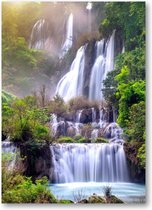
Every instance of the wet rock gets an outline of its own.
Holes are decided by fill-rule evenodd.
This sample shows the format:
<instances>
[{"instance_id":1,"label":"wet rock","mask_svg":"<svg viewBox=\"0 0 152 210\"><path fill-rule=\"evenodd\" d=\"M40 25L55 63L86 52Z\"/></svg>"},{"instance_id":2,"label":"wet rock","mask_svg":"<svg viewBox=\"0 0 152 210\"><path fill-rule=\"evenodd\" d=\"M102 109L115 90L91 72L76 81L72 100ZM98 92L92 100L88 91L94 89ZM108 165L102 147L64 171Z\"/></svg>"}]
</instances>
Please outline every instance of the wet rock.
<instances>
[{"instance_id":1,"label":"wet rock","mask_svg":"<svg viewBox=\"0 0 152 210\"><path fill-rule=\"evenodd\" d=\"M125 203L117 197L113 195L112 195L108 197L106 197L106 203L111 203L109 204L116 203Z\"/></svg>"},{"instance_id":2,"label":"wet rock","mask_svg":"<svg viewBox=\"0 0 152 210\"><path fill-rule=\"evenodd\" d=\"M105 199L102 197L95 194L93 194L93 195L86 199L83 199L77 203L106 203Z\"/></svg>"},{"instance_id":3,"label":"wet rock","mask_svg":"<svg viewBox=\"0 0 152 210\"><path fill-rule=\"evenodd\" d=\"M49 178L50 174L51 163L50 158L51 160L51 153L49 145L45 144L33 143L32 145L29 141L29 143L19 145L21 157L23 157L24 158L23 163L25 169L24 174L27 176L31 176L34 178L32 179L39 178L45 176Z\"/></svg>"},{"instance_id":4,"label":"wet rock","mask_svg":"<svg viewBox=\"0 0 152 210\"><path fill-rule=\"evenodd\" d=\"M72 126L69 126L67 129L67 136L72 137L74 137L76 133L76 129Z\"/></svg>"}]
</instances>

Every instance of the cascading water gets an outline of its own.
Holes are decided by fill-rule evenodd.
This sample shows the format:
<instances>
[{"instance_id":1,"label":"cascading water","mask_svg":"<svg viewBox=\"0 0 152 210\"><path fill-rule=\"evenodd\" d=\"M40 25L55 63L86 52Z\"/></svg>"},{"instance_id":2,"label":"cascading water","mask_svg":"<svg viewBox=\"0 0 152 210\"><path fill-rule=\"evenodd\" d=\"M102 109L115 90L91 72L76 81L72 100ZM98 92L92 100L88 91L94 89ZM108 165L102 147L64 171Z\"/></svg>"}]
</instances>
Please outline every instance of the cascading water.
<instances>
[{"instance_id":1,"label":"cascading water","mask_svg":"<svg viewBox=\"0 0 152 210\"><path fill-rule=\"evenodd\" d=\"M122 145L116 144L58 144L50 146L52 156L52 160L53 168L51 176L55 182L59 183L72 182L125 182L129 181L127 168L125 154Z\"/></svg>"},{"instance_id":2,"label":"cascading water","mask_svg":"<svg viewBox=\"0 0 152 210\"><path fill-rule=\"evenodd\" d=\"M55 136L57 131L58 125L57 116L54 114L52 114L51 117L51 124L52 132L53 136Z\"/></svg>"},{"instance_id":3,"label":"cascading water","mask_svg":"<svg viewBox=\"0 0 152 210\"><path fill-rule=\"evenodd\" d=\"M90 82L89 91L89 99L94 100L100 100L101 98L101 81L102 83L105 67L105 59L103 55L104 40L102 40L96 43L96 45L97 52L96 53L96 59L91 72Z\"/></svg>"},{"instance_id":4,"label":"cascading water","mask_svg":"<svg viewBox=\"0 0 152 210\"><path fill-rule=\"evenodd\" d=\"M44 19L41 19L37 21L34 25L32 29L30 40L29 48L33 48L39 50L49 50L52 46L52 40L49 33L49 26L48 22Z\"/></svg>"},{"instance_id":5,"label":"cascading water","mask_svg":"<svg viewBox=\"0 0 152 210\"><path fill-rule=\"evenodd\" d=\"M66 37L65 42L64 42L62 47L61 49L61 53L60 58L64 57L64 56L72 46L73 42L73 15L72 12L69 16L66 26Z\"/></svg>"},{"instance_id":6,"label":"cascading water","mask_svg":"<svg viewBox=\"0 0 152 210\"><path fill-rule=\"evenodd\" d=\"M96 110L93 108L91 108L92 112L92 122L95 122L96 120Z\"/></svg>"},{"instance_id":7,"label":"cascading water","mask_svg":"<svg viewBox=\"0 0 152 210\"><path fill-rule=\"evenodd\" d=\"M97 41L96 44L96 58L93 66L91 72L89 90L89 99L91 100L95 100L99 101L104 98L103 97L102 95L103 81L106 77L108 72L114 69L114 43L115 31L114 31L111 36L109 40L105 43L105 40ZM76 56L71 66L70 70L67 74L62 77L57 86L56 90L56 94L58 94L66 101L70 100L71 98L79 96L83 96L84 80L85 55L85 53L86 45L80 48L77 52ZM67 44L70 40L68 38Z\"/></svg>"},{"instance_id":8,"label":"cascading water","mask_svg":"<svg viewBox=\"0 0 152 210\"><path fill-rule=\"evenodd\" d=\"M82 94L83 88L83 77L84 69L85 51L85 46L82 46L77 52L76 56L70 68L70 71L63 77L62 77L57 86L56 93L57 94L61 96L65 101L67 101L74 97L83 95Z\"/></svg>"},{"instance_id":9,"label":"cascading water","mask_svg":"<svg viewBox=\"0 0 152 210\"><path fill-rule=\"evenodd\" d=\"M92 100L102 100L103 98L102 92L103 86L103 82L106 78L108 72L114 69L114 42L115 30L112 35L106 44L105 51L104 50L104 45L105 41L103 40L100 41L96 43L96 59L91 72L90 84L89 93L89 99Z\"/></svg>"}]
</instances>

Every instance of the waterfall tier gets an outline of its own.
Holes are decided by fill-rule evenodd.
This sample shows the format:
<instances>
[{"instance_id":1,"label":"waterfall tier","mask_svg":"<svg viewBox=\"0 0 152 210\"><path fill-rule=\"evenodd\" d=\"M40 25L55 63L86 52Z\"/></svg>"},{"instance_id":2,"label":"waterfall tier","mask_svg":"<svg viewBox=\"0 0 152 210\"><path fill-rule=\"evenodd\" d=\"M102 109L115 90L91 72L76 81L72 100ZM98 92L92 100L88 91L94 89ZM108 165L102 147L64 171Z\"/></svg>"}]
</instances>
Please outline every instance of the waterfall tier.
<instances>
[{"instance_id":1,"label":"waterfall tier","mask_svg":"<svg viewBox=\"0 0 152 210\"><path fill-rule=\"evenodd\" d=\"M52 162L53 168L51 176L53 181L57 183L74 182L125 182L129 181L125 155L122 145L114 144L58 144L50 146L52 157Z\"/></svg>"},{"instance_id":2,"label":"waterfall tier","mask_svg":"<svg viewBox=\"0 0 152 210\"><path fill-rule=\"evenodd\" d=\"M53 29L50 21L46 19L41 19L37 21L34 25L32 29L30 40L29 48L33 48L39 50L46 50L54 54L59 54L57 55L61 58L65 57L64 56L72 46L73 42L73 16L72 12L69 16L65 25L66 26L65 31L65 35L63 32L63 37L64 41L61 45L59 39L59 43L60 44L56 43L56 38L54 34L56 33L55 28L53 32L52 31ZM62 22L62 26L64 21L64 19Z\"/></svg>"},{"instance_id":3,"label":"waterfall tier","mask_svg":"<svg viewBox=\"0 0 152 210\"><path fill-rule=\"evenodd\" d=\"M72 12L69 16L66 26L66 35L65 40L61 49L61 54L60 56L61 58L64 57L64 56L69 50L72 46L73 42L73 15Z\"/></svg>"},{"instance_id":4,"label":"waterfall tier","mask_svg":"<svg viewBox=\"0 0 152 210\"><path fill-rule=\"evenodd\" d=\"M102 137L107 139L110 143L112 142L124 144L124 140L122 139L123 135L123 131L118 124L114 122L110 123L109 123L107 118L108 114L105 109L97 110L94 108L89 108L91 109L78 110L74 115L73 113L66 116L64 118L58 117L54 114L51 115L51 120L50 124L52 131L52 133L53 137L57 138L60 136L67 136L74 137L78 135L80 135L85 138L88 139L88 142L95 142L98 137Z\"/></svg>"},{"instance_id":5,"label":"waterfall tier","mask_svg":"<svg viewBox=\"0 0 152 210\"><path fill-rule=\"evenodd\" d=\"M84 66L85 50L85 46L82 46L77 52L76 56L70 68L70 71L65 75L61 79L58 84L56 90L56 94L58 94L63 97L65 101L67 101L71 98L82 95L83 85L83 78Z\"/></svg>"},{"instance_id":6,"label":"waterfall tier","mask_svg":"<svg viewBox=\"0 0 152 210\"><path fill-rule=\"evenodd\" d=\"M104 39L95 43L95 60L91 70L89 70L90 74L91 75L85 74L87 73L83 71L89 71L86 68L87 65L85 60L86 54L87 44L84 46L80 47L80 48L77 52L76 56L70 68L70 71L63 76L58 83L56 90L56 94L59 94L65 101L69 101L72 98L79 96L84 96L84 89L85 87L84 82L85 80L84 75L86 75L90 80L89 84L86 85L88 85L89 93L87 97L91 100L95 100L99 101L103 100L102 91L103 87L103 81L105 80L108 73L109 72L114 69L114 44L115 32L114 30L110 38L106 41ZM92 56L94 55L89 55Z\"/></svg>"}]
</instances>

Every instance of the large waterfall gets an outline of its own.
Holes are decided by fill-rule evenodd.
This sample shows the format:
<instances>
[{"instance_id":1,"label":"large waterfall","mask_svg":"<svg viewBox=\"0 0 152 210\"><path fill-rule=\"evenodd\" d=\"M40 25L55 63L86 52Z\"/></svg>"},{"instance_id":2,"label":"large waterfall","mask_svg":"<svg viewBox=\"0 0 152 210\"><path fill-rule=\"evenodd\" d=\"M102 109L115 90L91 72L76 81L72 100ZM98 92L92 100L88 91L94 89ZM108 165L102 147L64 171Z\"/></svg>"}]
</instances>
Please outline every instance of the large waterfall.
<instances>
[{"instance_id":1,"label":"large waterfall","mask_svg":"<svg viewBox=\"0 0 152 210\"><path fill-rule=\"evenodd\" d=\"M72 46L73 42L73 15L72 12L69 16L66 26L66 36L65 40L61 49L61 53L60 57L62 58L68 51Z\"/></svg>"},{"instance_id":2,"label":"large waterfall","mask_svg":"<svg viewBox=\"0 0 152 210\"><path fill-rule=\"evenodd\" d=\"M103 40L99 41L96 42L96 57L95 61L91 70L89 90L89 96L88 96L90 100L95 100L100 101L103 97L102 95L103 81L106 77L108 72L114 69L114 42L115 32L114 30L111 36L107 41ZM74 97L81 96L83 95L84 81L85 56L85 50L87 46L85 45L80 48L77 52L76 56L70 68L70 70L67 74L62 77L57 86L56 93L60 95L65 101L67 101Z\"/></svg>"},{"instance_id":3,"label":"large waterfall","mask_svg":"<svg viewBox=\"0 0 152 210\"><path fill-rule=\"evenodd\" d=\"M67 74L62 77L57 86L56 93L63 97L65 101L67 101L72 98L77 96L81 96L82 95L83 85L83 79L85 54L85 46L82 46L77 52L76 56L70 68L70 70Z\"/></svg>"},{"instance_id":4,"label":"large waterfall","mask_svg":"<svg viewBox=\"0 0 152 210\"><path fill-rule=\"evenodd\" d=\"M106 78L108 72L114 69L114 42L115 30L112 35L106 44L106 51L104 51L104 45L105 41L103 40L100 41L96 43L96 59L92 69L90 82L89 93L89 99L94 100L99 100L103 99L102 92L102 88L104 87L103 82Z\"/></svg>"},{"instance_id":5,"label":"large waterfall","mask_svg":"<svg viewBox=\"0 0 152 210\"><path fill-rule=\"evenodd\" d=\"M52 154L52 160L53 168L51 176L54 182L60 183L71 182L125 182L129 181L125 155L122 145L116 144L80 144L58 144L50 146Z\"/></svg>"}]
</instances>

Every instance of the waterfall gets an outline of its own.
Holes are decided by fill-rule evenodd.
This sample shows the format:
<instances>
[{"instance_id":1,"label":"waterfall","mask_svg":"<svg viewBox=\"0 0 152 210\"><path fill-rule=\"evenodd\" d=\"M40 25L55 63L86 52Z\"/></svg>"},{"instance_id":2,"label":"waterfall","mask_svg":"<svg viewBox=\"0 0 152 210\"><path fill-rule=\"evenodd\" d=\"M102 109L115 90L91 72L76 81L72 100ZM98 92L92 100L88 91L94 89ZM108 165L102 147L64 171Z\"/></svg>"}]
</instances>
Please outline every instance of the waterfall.
<instances>
[{"instance_id":1,"label":"waterfall","mask_svg":"<svg viewBox=\"0 0 152 210\"><path fill-rule=\"evenodd\" d=\"M58 144L50 146L52 157L53 170L52 170L54 181L58 183L73 182L125 182L129 181L125 155L122 145L116 144Z\"/></svg>"},{"instance_id":2,"label":"waterfall","mask_svg":"<svg viewBox=\"0 0 152 210\"><path fill-rule=\"evenodd\" d=\"M91 133L91 139L94 140L98 137L99 130L97 129L93 129L93 131Z\"/></svg>"},{"instance_id":3,"label":"waterfall","mask_svg":"<svg viewBox=\"0 0 152 210\"><path fill-rule=\"evenodd\" d=\"M102 92L103 86L103 82L106 78L108 72L114 69L114 43L115 31L113 31L112 35L106 43L104 39L96 42L96 58L91 71L89 89L89 99L91 100L95 100L99 101L103 99ZM76 56L70 68L70 71L63 76L58 83L57 86L56 90L56 94L59 94L66 101L70 100L71 98L79 96L83 96L84 80L85 55L85 53L86 45L81 47L80 48L77 52ZM65 43L66 43L70 42L69 38L67 42L66 40ZM67 44L64 45L67 46Z\"/></svg>"},{"instance_id":4,"label":"waterfall","mask_svg":"<svg viewBox=\"0 0 152 210\"><path fill-rule=\"evenodd\" d=\"M74 97L78 96L82 96L83 86L83 82L84 66L85 50L85 46L81 46L77 52L76 56L70 68L70 71L64 76L61 79L58 83L56 90L56 94L60 95L65 101L67 101Z\"/></svg>"},{"instance_id":5,"label":"waterfall","mask_svg":"<svg viewBox=\"0 0 152 210\"><path fill-rule=\"evenodd\" d=\"M81 117L81 113L82 115L83 110L78 110L76 114L76 123L80 123Z\"/></svg>"},{"instance_id":6,"label":"waterfall","mask_svg":"<svg viewBox=\"0 0 152 210\"><path fill-rule=\"evenodd\" d=\"M64 57L64 56L72 46L73 42L73 15L72 12L69 16L66 26L66 37L65 42L64 42L62 47L61 49L61 53L60 58Z\"/></svg>"},{"instance_id":7,"label":"waterfall","mask_svg":"<svg viewBox=\"0 0 152 210\"><path fill-rule=\"evenodd\" d=\"M59 123L58 125L57 116L55 114L51 114L51 119L50 120L51 122L52 134L54 137L56 134L57 130Z\"/></svg>"},{"instance_id":8,"label":"waterfall","mask_svg":"<svg viewBox=\"0 0 152 210\"><path fill-rule=\"evenodd\" d=\"M101 83L103 80L104 73L105 69L105 59L103 55L104 40L100 40L102 41L97 42L96 47L96 59L94 64L92 68L90 80L89 97L90 100L100 100L102 98L101 91Z\"/></svg>"},{"instance_id":9,"label":"waterfall","mask_svg":"<svg viewBox=\"0 0 152 210\"><path fill-rule=\"evenodd\" d=\"M114 69L114 41L115 31L114 31L111 36L109 40L107 41L105 49L106 52L104 52L104 40L98 41L96 45L96 59L94 64L92 68L90 80L89 97L90 100L102 100L103 98L102 92L103 86L103 82L106 78L108 72Z\"/></svg>"},{"instance_id":10,"label":"waterfall","mask_svg":"<svg viewBox=\"0 0 152 210\"><path fill-rule=\"evenodd\" d=\"M7 166L8 170L12 170L14 168L16 161L17 152L19 152L16 146L13 146L15 145L11 142L6 140L2 142L2 151L5 155L6 158L7 156Z\"/></svg>"},{"instance_id":11,"label":"waterfall","mask_svg":"<svg viewBox=\"0 0 152 210\"><path fill-rule=\"evenodd\" d=\"M34 25L32 29L30 40L29 48L33 48L39 50L49 50L52 46L53 43L52 42L49 32L49 26L48 22L44 19L41 19L37 21Z\"/></svg>"},{"instance_id":12,"label":"waterfall","mask_svg":"<svg viewBox=\"0 0 152 210\"><path fill-rule=\"evenodd\" d=\"M92 112L92 122L95 122L96 120L96 112L95 108L91 108Z\"/></svg>"},{"instance_id":13,"label":"waterfall","mask_svg":"<svg viewBox=\"0 0 152 210\"><path fill-rule=\"evenodd\" d=\"M115 30L114 30L110 38L107 43L106 54L105 68L105 72L104 79L106 78L108 72L109 72L114 69L114 42L115 34Z\"/></svg>"}]
</instances>

